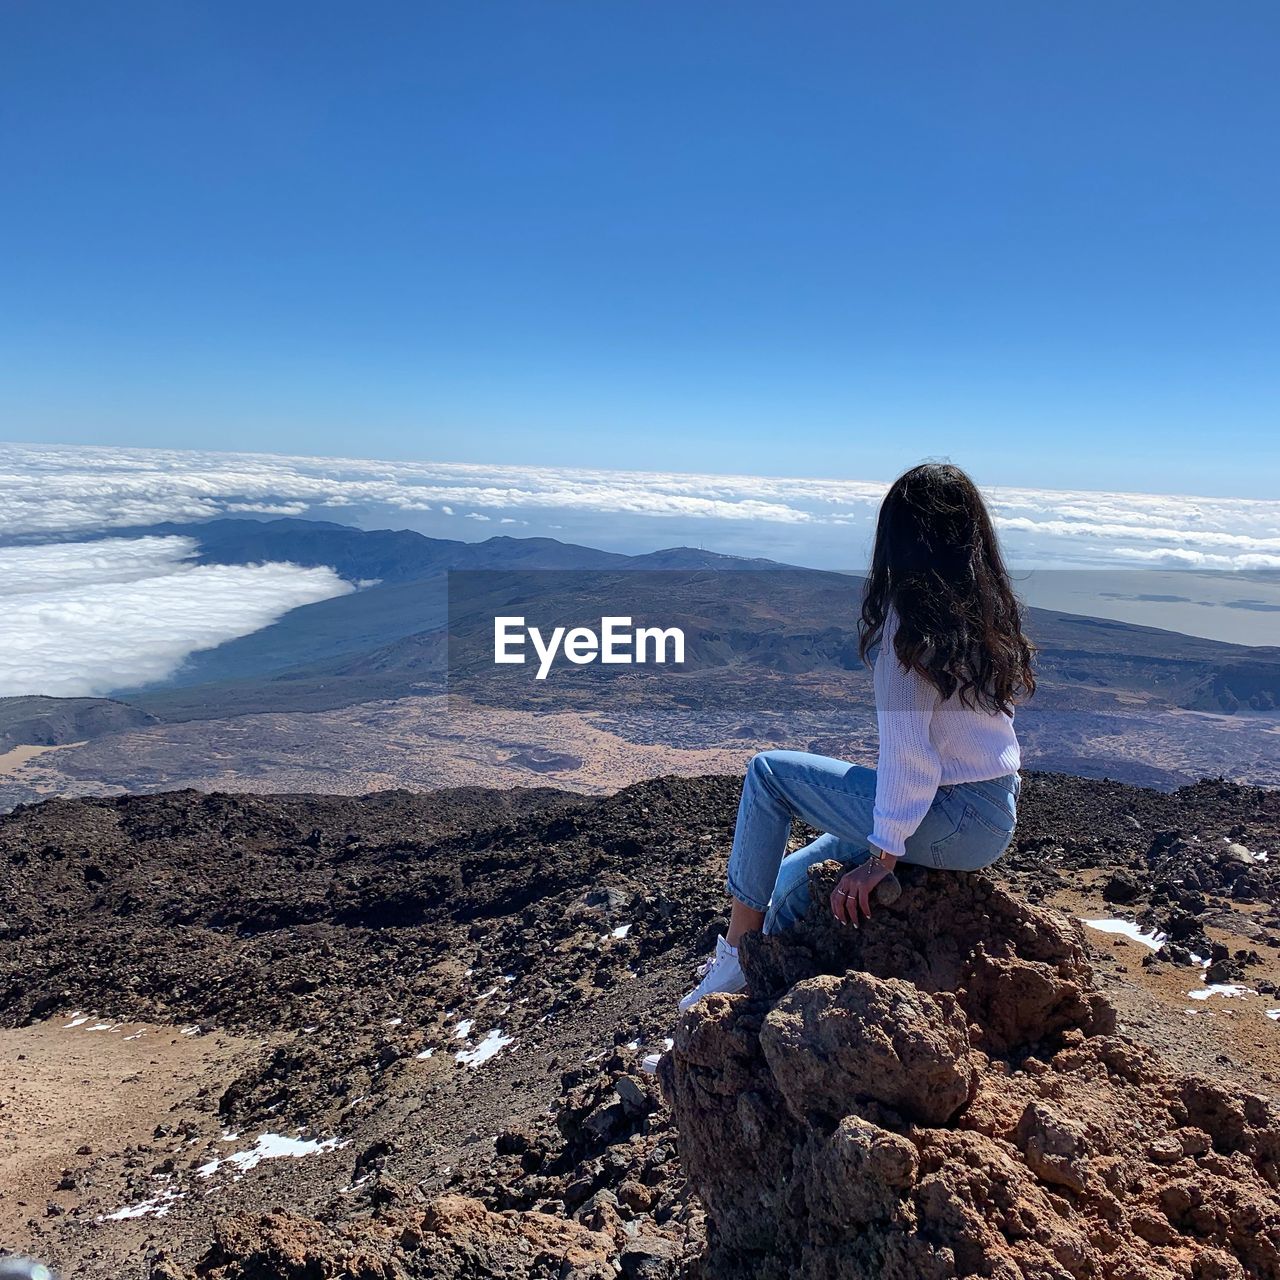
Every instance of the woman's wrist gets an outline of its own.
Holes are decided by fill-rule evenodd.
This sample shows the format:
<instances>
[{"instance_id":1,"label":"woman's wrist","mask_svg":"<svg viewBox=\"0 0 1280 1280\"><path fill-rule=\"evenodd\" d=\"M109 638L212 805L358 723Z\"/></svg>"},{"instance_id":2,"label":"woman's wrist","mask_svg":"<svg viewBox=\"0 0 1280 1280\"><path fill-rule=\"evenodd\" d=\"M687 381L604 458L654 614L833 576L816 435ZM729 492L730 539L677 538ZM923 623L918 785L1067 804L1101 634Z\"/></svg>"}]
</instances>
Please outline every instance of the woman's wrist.
<instances>
[{"instance_id":1,"label":"woman's wrist","mask_svg":"<svg viewBox=\"0 0 1280 1280\"><path fill-rule=\"evenodd\" d=\"M877 846L869 845L871 860L888 871L893 871L899 859L897 855L892 854Z\"/></svg>"}]
</instances>

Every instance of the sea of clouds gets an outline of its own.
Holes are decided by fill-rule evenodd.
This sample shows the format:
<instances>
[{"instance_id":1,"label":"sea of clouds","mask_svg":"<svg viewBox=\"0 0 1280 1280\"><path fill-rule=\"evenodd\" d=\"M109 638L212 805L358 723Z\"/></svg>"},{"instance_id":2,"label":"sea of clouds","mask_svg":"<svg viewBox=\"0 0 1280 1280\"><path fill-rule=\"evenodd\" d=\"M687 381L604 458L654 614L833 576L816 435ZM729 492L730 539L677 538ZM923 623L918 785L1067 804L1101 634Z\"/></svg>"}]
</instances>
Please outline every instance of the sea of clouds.
<instances>
[{"instance_id":1,"label":"sea of clouds","mask_svg":"<svg viewBox=\"0 0 1280 1280\"><path fill-rule=\"evenodd\" d=\"M888 481L796 478L322 458L169 450L2 444L0 447L0 696L18 693L95 694L167 678L194 652L258 630L294 608L355 589L330 570L279 564L222 567L192 564L195 543L184 537L126 536L86 540L87 535L224 516L297 516L369 527L408 527L439 536L474 538L496 533L543 534L632 552L685 542L820 567L855 568L865 563L877 509ZM1012 562L1026 567L1233 570L1246 575L1280 569L1280 501L994 487L984 489ZM1190 631L1180 615L1124 614L1117 605L1109 615ZM1267 601L1223 598L1187 600L1186 605L1273 608ZM1041 602L1092 612L1067 596ZM1263 630L1229 637L1274 644Z\"/></svg>"},{"instance_id":2,"label":"sea of clouds","mask_svg":"<svg viewBox=\"0 0 1280 1280\"><path fill-rule=\"evenodd\" d=\"M573 520L575 529L616 529L618 521L665 522L673 527L732 525L753 527L762 555L782 529L804 531L806 543L824 545L823 530L838 530L848 566L856 562L858 548L847 528L868 529L888 481L701 474L301 457L185 451L0 444L0 536L58 534L250 513L336 519L355 524L375 510L414 525L423 514L456 523L455 537L478 535L461 521L546 530ZM1280 569L1280 501L1114 492L990 487L984 490L1013 558L1026 562L1255 570ZM796 546L794 531L782 540ZM661 534L645 540L662 546Z\"/></svg>"},{"instance_id":3,"label":"sea of clouds","mask_svg":"<svg viewBox=\"0 0 1280 1280\"><path fill-rule=\"evenodd\" d=\"M100 695L121 687L163 680L172 675L189 654L256 631L294 608L354 590L331 570L282 564L246 566L201 566L189 563L197 544L183 537L147 537L0 548L0 696L36 693L58 696Z\"/></svg>"}]
</instances>

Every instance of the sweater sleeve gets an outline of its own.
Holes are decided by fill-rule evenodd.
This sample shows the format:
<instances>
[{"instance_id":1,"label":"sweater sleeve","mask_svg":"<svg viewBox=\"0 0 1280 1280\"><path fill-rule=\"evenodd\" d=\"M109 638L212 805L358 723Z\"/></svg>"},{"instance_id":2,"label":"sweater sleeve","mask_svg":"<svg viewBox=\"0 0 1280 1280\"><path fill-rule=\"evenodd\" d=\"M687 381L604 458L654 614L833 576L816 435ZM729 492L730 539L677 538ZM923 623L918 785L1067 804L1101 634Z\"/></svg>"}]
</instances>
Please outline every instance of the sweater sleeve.
<instances>
[{"instance_id":1,"label":"sweater sleeve","mask_svg":"<svg viewBox=\"0 0 1280 1280\"><path fill-rule=\"evenodd\" d=\"M887 623L875 663L874 680L879 740L879 748L871 843L895 856L903 855L906 839L914 833L933 802L941 777L941 760L931 738L932 717L941 697L935 686L917 672L903 666L893 649L893 633Z\"/></svg>"}]
</instances>

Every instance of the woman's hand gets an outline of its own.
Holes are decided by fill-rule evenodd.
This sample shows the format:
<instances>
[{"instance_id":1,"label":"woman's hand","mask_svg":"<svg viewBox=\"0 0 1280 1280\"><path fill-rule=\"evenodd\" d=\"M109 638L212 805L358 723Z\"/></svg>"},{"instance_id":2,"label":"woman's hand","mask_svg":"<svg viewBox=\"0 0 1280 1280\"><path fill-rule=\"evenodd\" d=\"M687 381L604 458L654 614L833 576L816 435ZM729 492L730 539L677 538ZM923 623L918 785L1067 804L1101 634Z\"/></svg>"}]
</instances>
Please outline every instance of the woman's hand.
<instances>
[{"instance_id":1,"label":"woman's hand","mask_svg":"<svg viewBox=\"0 0 1280 1280\"><path fill-rule=\"evenodd\" d=\"M859 913L865 918L870 919L870 898L875 887L890 874L897 860L886 855L883 861L873 858L846 873L837 884L831 896L832 911L839 921L858 927Z\"/></svg>"}]
</instances>

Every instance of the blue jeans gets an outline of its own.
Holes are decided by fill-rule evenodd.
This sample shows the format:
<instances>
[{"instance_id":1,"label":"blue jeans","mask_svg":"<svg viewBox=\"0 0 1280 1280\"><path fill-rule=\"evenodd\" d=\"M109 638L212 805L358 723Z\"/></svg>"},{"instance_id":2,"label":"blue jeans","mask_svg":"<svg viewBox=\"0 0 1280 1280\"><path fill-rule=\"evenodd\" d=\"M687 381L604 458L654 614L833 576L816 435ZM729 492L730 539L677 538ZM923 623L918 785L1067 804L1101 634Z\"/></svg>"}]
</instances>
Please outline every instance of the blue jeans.
<instances>
[{"instance_id":1,"label":"blue jeans","mask_svg":"<svg viewBox=\"0 0 1280 1280\"><path fill-rule=\"evenodd\" d=\"M752 757L744 782L727 874L727 891L746 905L765 913L764 933L780 933L805 914L809 900L807 874L810 865L832 858L853 867L869 858L868 837L872 829L876 770L821 756L796 751L767 751ZM1016 773L990 780L940 786L918 829L907 840L903 861L934 868L973 871L990 865L1006 850L1012 838L1021 779ZM784 859L793 819L799 819L826 833Z\"/></svg>"}]
</instances>

